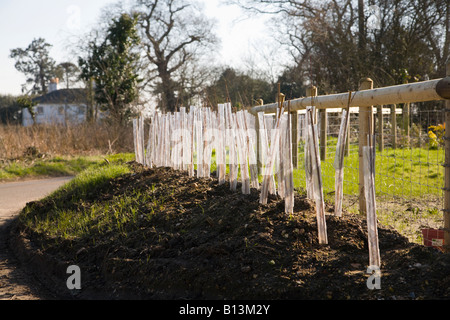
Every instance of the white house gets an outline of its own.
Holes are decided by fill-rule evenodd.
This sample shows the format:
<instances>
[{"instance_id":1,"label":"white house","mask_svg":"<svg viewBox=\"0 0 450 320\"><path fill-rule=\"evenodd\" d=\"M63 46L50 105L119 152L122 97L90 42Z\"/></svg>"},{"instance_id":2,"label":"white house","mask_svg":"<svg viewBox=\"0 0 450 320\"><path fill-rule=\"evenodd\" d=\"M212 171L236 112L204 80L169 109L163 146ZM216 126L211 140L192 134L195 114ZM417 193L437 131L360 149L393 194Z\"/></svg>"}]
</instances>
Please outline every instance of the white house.
<instances>
[{"instance_id":1,"label":"white house","mask_svg":"<svg viewBox=\"0 0 450 320\"><path fill-rule=\"evenodd\" d=\"M88 106L86 90L84 89L58 89L58 79L53 79L49 87L49 92L42 96L33 99L33 101L37 102L37 105L33 107L35 114L35 118L36 124L56 124L79 123L86 121L87 104ZM33 124L33 120L31 114L27 109L22 109L22 122L23 126L29 126Z\"/></svg>"}]
</instances>

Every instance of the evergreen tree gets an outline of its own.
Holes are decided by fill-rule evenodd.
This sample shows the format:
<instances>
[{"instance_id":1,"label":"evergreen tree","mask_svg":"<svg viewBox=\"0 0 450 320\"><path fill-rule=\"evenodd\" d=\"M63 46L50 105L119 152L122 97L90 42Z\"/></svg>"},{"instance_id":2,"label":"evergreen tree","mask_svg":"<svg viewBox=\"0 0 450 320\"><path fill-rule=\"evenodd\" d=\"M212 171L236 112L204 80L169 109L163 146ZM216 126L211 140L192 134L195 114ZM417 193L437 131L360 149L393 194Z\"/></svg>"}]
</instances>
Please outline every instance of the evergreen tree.
<instances>
[{"instance_id":1,"label":"evergreen tree","mask_svg":"<svg viewBox=\"0 0 450 320\"><path fill-rule=\"evenodd\" d=\"M46 94L48 91L48 83L55 75L55 61L50 56L49 51L52 46L46 42L43 38L33 39L31 44L25 49L21 48L11 49L10 58L16 59L15 67L18 71L22 72L27 78L25 83L22 88L22 92L25 94Z\"/></svg>"},{"instance_id":2,"label":"evergreen tree","mask_svg":"<svg viewBox=\"0 0 450 320\"><path fill-rule=\"evenodd\" d=\"M109 26L104 40L99 44L92 40L89 46L90 51L89 55L86 59L79 57L79 64L81 71L81 78L88 82L93 78L95 82L95 100L109 115L111 120L118 124L123 125L127 122L133 113L131 105L138 97L138 83L141 81L138 76L137 63L139 59L139 55L133 50L140 40L136 29L137 19L137 15L131 16L127 14L121 14L119 18L114 19Z\"/></svg>"}]
</instances>

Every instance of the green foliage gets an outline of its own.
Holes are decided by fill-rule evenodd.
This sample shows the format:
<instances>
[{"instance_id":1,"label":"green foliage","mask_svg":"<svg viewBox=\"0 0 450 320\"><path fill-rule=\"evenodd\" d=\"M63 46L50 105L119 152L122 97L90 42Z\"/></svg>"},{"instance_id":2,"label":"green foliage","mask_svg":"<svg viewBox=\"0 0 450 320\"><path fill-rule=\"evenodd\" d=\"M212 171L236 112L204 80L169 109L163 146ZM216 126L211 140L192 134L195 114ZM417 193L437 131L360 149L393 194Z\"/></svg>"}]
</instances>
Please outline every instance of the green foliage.
<instances>
[{"instance_id":1,"label":"green foliage","mask_svg":"<svg viewBox=\"0 0 450 320\"><path fill-rule=\"evenodd\" d=\"M230 101L233 107L236 107L239 111L244 106L248 107L258 105L257 100L261 99L265 102L273 101L273 92L271 84L263 80L253 78L248 75L238 72L232 68L226 68L215 82L206 89L206 93L209 101L215 106L219 103Z\"/></svg>"},{"instance_id":2,"label":"green foliage","mask_svg":"<svg viewBox=\"0 0 450 320\"><path fill-rule=\"evenodd\" d=\"M383 152L376 150L375 173L375 184L376 192L380 194L388 194L405 198L410 198L434 195L440 195L444 173L441 164L444 158L444 153L443 149L432 149L426 148L401 148L395 149L389 148L385 148ZM350 144L350 148L349 155L344 158L344 194L349 195L358 195L359 191L359 164L358 145ZM328 137L327 147L329 151L326 160L321 162L321 167L324 195L331 194L330 200L334 200L335 180L334 155L335 145L338 138ZM294 185L306 191L306 186L304 166L304 145L301 144L299 150L299 168L294 170Z\"/></svg>"},{"instance_id":3,"label":"green foliage","mask_svg":"<svg viewBox=\"0 0 450 320\"><path fill-rule=\"evenodd\" d=\"M17 97L10 95L0 95L0 123L5 124L21 124L21 115L22 107L17 102Z\"/></svg>"},{"instance_id":4,"label":"green foliage","mask_svg":"<svg viewBox=\"0 0 450 320\"><path fill-rule=\"evenodd\" d=\"M80 173L64 187L65 191L70 190L68 191L76 194L76 198L81 197L85 197L94 190L104 184L109 180L124 174L131 172L127 165L113 163L109 164L103 164L91 166L85 170Z\"/></svg>"},{"instance_id":5,"label":"green foliage","mask_svg":"<svg viewBox=\"0 0 450 320\"><path fill-rule=\"evenodd\" d=\"M21 96L16 99L16 101L17 105L21 108L23 108L27 109L31 116L33 120L33 123L35 123L36 118L36 114L34 108L37 104L37 103L32 100L29 96Z\"/></svg>"},{"instance_id":6,"label":"green foliage","mask_svg":"<svg viewBox=\"0 0 450 320\"><path fill-rule=\"evenodd\" d=\"M95 79L95 99L109 114L112 120L117 123L123 125L127 122L132 115L132 110L130 104L138 98L138 84L141 80L139 78L136 64L140 56L132 50L140 41L136 28L137 16L131 16L127 14L122 14L119 18L113 19L107 31L105 39L99 44L92 42L90 44L90 55L85 59L79 57L79 64L81 71L81 78L87 81Z\"/></svg>"},{"instance_id":7,"label":"green foliage","mask_svg":"<svg viewBox=\"0 0 450 320\"><path fill-rule=\"evenodd\" d=\"M280 85L280 91L285 95L285 99L289 100L305 96L306 94L306 89L303 83L304 80L299 67L286 68L283 72L279 77L277 81ZM274 97L278 94L273 89L272 96Z\"/></svg>"}]
</instances>

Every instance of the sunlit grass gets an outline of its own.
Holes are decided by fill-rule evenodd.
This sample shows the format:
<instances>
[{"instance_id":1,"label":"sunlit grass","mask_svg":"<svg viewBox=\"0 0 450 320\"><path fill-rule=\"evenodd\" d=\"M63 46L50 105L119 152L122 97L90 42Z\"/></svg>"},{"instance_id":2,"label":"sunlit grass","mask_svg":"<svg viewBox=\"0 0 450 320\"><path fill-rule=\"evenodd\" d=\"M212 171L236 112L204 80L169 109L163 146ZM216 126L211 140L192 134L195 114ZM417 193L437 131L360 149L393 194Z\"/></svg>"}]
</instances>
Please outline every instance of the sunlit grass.
<instances>
[{"instance_id":1,"label":"sunlit grass","mask_svg":"<svg viewBox=\"0 0 450 320\"><path fill-rule=\"evenodd\" d=\"M386 148L380 153L376 148L375 173L375 187L378 195L384 194L406 198L411 198L425 196L438 196L442 194L444 171L442 165L444 161L444 149L422 148L416 147L414 148L400 148L396 149ZM348 154L344 159L344 195L359 195L359 164L358 145L350 144ZM321 173L324 195L333 194L335 187L335 170L334 166L337 138L328 137L326 161L321 161ZM300 142L298 152L298 168L294 170L294 185L297 190L306 192L304 144ZM215 154L213 150L211 164L211 172L216 170ZM229 169L227 164L226 169L228 175ZM263 177L259 175L259 182ZM240 169L237 176L240 178ZM333 197L328 197L331 201Z\"/></svg>"},{"instance_id":2,"label":"sunlit grass","mask_svg":"<svg viewBox=\"0 0 450 320\"><path fill-rule=\"evenodd\" d=\"M103 158L98 156L80 156L78 157L57 157L45 159L40 159L5 162L0 165L0 180L10 180L33 177L44 176L70 176L75 175L90 166L103 162Z\"/></svg>"},{"instance_id":3,"label":"sunlit grass","mask_svg":"<svg viewBox=\"0 0 450 320\"><path fill-rule=\"evenodd\" d=\"M397 149L387 148L380 152L376 148L375 165L375 187L377 194L388 194L394 196L399 196L405 198L410 198L433 195L441 195L443 186L444 172L442 165L444 161L444 149L417 148L399 148ZM358 195L359 191L359 158L357 145L350 145L349 155L344 158L344 194L353 195ZM326 160L321 162L321 168L324 193L332 193L335 189L335 170L334 166L335 154L335 138L329 138L328 151ZM302 144L299 149L299 154L298 168L294 172L295 187L302 189L306 188L305 174L303 169L305 164L303 146Z\"/></svg>"},{"instance_id":4,"label":"sunlit grass","mask_svg":"<svg viewBox=\"0 0 450 320\"><path fill-rule=\"evenodd\" d=\"M5 161L0 164L0 181L6 181L27 178L66 176L74 176L89 167L103 163L107 159L115 160L115 158L125 157L130 162L135 156L131 154L120 154L122 155L102 156L59 156L41 159L34 159L18 161Z\"/></svg>"},{"instance_id":5,"label":"sunlit grass","mask_svg":"<svg viewBox=\"0 0 450 320\"><path fill-rule=\"evenodd\" d=\"M113 179L130 173L131 169L124 163L135 157L131 154L123 154L107 157L109 164L105 161L91 166L79 173L76 177L42 200L53 204L51 210L42 211L32 205L25 207L18 218L31 229L44 234L53 238L72 239L101 229L112 230L111 224L115 226L122 232L121 226L130 219L135 219L136 212L133 206L133 197L129 195L121 195L106 203L98 202L99 190ZM93 202L88 206L83 205L88 201ZM137 193L134 197L140 197Z\"/></svg>"}]
</instances>

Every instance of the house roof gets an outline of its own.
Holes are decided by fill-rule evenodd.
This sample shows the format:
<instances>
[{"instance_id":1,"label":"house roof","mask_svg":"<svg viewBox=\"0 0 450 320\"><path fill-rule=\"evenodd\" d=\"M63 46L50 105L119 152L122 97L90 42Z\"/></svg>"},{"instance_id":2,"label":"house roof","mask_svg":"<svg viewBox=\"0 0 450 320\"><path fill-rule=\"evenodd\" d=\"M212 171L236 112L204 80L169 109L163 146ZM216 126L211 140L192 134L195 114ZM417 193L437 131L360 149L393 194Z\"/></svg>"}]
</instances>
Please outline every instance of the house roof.
<instances>
[{"instance_id":1,"label":"house roof","mask_svg":"<svg viewBox=\"0 0 450 320\"><path fill-rule=\"evenodd\" d=\"M56 90L39 97L34 98L33 101L39 104L47 103L48 104L87 104L87 98L86 89L59 89L61 90Z\"/></svg>"}]
</instances>

